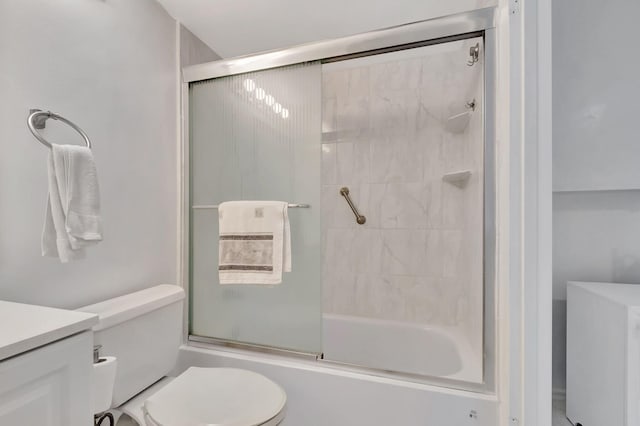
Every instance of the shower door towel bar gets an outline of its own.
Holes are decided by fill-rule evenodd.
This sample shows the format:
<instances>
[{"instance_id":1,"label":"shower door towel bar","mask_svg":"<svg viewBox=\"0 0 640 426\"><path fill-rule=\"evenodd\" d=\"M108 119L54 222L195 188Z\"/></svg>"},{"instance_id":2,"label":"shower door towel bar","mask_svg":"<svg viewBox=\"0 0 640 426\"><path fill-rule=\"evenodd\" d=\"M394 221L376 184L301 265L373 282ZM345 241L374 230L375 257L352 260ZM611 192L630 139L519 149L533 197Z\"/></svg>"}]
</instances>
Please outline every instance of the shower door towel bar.
<instances>
[{"instance_id":1,"label":"shower door towel bar","mask_svg":"<svg viewBox=\"0 0 640 426\"><path fill-rule=\"evenodd\" d=\"M46 120L50 118L63 122L71 127L83 137L85 144L88 148L91 148L91 143L87 134L77 125L69 120L57 114L50 111L42 111L38 109L31 109L27 122L29 129L35 138L46 147L51 148L52 144L43 137L36 129L43 129L46 125Z\"/></svg>"},{"instance_id":2,"label":"shower door towel bar","mask_svg":"<svg viewBox=\"0 0 640 426\"><path fill-rule=\"evenodd\" d=\"M193 205L192 208L195 209L216 209L220 206L216 205ZM310 204L288 204L288 208L311 208Z\"/></svg>"}]
</instances>

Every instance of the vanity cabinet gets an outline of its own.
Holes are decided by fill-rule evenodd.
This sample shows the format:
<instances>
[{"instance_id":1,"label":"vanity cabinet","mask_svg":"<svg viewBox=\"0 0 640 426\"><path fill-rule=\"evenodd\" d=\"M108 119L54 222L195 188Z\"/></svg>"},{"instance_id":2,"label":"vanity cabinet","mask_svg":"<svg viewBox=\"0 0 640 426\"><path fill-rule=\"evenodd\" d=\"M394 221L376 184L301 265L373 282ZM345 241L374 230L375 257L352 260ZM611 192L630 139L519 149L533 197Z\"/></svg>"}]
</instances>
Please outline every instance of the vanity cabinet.
<instances>
[{"instance_id":1,"label":"vanity cabinet","mask_svg":"<svg viewBox=\"0 0 640 426\"><path fill-rule=\"evenodd\" d=\"M92 424L93 419L91 395L92 353L93 336L91 330L80 333L15 356L0 362L0 425L13 426L86 426ZM2 326L12 326L10 323Z\"/></svg>"},{"instance_id":2,"label":"vanity cabinet","mask_svg":"<svg viewBox=\"0 0 640 426\"><path fill-rule=\"evenodd\" d=\"M93 424L92 402L93 336L91 329L98 321L97 315L42 306L0 301L0 426L85 426Z\"/></svg>"}]
</instances>

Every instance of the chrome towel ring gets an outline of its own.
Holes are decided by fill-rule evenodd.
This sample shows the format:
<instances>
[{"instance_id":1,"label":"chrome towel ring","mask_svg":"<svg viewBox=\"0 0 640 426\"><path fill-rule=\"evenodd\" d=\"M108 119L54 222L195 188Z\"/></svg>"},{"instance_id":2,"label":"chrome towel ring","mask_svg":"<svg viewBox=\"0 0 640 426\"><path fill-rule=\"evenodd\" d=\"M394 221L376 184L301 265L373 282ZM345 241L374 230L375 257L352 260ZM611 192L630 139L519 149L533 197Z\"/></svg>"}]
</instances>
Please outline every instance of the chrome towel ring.
<instances>
[{"instance_id":1,"label":"chrome towel ring","mask_svg":"<svg viewBox=\"0 0 640 426\"><path fill-rule=\"evenodd\" d=\"M36 109L31 109L27 122L29 129L35 138L46 147L51 148L52 144L43 137L36 129L43 129L46 125L46 120L50 118L64 122L76 131L83 137L85 144L88 148L91 148L91 143L88 136L79 126L67 119L57 114L50 111L43 111Z\"/></svg>"}]
</instances>

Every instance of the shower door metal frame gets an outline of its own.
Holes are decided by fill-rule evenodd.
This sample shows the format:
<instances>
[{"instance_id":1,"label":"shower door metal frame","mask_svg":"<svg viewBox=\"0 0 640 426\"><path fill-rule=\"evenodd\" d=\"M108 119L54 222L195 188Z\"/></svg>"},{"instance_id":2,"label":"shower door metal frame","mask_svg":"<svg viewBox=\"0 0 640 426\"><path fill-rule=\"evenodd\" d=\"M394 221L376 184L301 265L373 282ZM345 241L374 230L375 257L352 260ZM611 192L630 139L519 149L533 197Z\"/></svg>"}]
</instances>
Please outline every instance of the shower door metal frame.
<instances>
[{"instance_id":1,"label":"shower door metal frame","mask_svg":"<svg viewBox=\"0 0 640 426\"><path fill-rule=\"evenodd\" d=\"M442 17L341 38L295 46L287 49L271 51L190 66L183 69L183 82L187 84L199 81L313 61L325 62L375 54L441 43L443 38L456 37L471 33L484 31L495 27L495 8L484 8L473 11Z\"/></svg>"},{"instance_id":2,"label":"shower door metal frame","mask_svg":"<svg viewBox=\"0 0 640 426\"><path fill-rule=\"evenodd\" d=\"M495 270L497 250L496 243L496 178L495 155L496 131L496 100L497 40L495 27L497 8L484 8L476 10L331 40L296 46L286 49L272 51L185 67L182 71L181 98L181 118L182 136L180 154L180 200L179 219L180 231L179 260L179 276L187 293L187 306L184 319L184 342L215 345L216 349L235 351L244 349L308 359L312 362L320 362L324 365L368 374L485 393L495 393L497 352L496 331L496 309L497 275ZM310 61L333 62L466 39L480 36L484 38L484 200L484 210L483 353L483 383L456 381L444 378L395 372L322 360L319 356L281 349L248 344L216 338L189 335L189 309L191 305L190 278L190 216L191 212L189 154L189 84L200 81L297 64Z\"/></svg>"}]
</instances>

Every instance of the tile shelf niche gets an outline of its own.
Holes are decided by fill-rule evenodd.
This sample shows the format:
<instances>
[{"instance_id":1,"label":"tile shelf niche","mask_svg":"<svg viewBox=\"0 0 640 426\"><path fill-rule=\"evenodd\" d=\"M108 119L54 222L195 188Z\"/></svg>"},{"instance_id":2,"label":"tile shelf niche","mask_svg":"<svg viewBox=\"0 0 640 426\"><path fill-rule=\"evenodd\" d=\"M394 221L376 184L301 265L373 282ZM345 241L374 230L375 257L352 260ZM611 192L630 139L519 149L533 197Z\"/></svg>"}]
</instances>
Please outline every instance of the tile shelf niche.
<instances>
[{"instance_id":1,"label":"tile shelf niche","mask_svg":"<svg viewBox=\"0 0 640 426\"><path fill-rule=\"evenodd\" d=\"M465 186L472 174L470 170L463 170L444 174L442 177L443 181L454 185L460 187Z\"/></svg>"}]
</instances>

